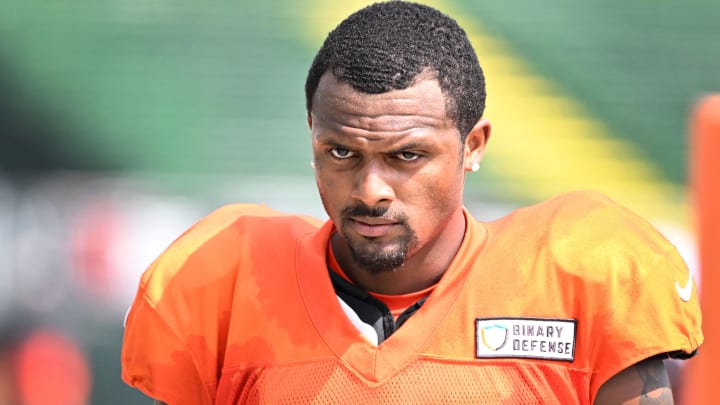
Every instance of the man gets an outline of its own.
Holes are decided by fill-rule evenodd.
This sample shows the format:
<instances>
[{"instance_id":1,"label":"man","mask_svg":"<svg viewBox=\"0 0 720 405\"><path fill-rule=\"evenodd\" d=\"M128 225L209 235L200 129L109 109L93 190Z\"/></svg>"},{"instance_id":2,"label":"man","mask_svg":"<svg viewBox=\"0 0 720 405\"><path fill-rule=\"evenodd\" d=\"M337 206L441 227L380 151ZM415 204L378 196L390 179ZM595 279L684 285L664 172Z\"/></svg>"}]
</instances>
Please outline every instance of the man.
<instances>
[{"instance_id":1,"label":"man","mask_svg":"<svg viewBox=\"0 0 720 405\"><path fill-rule=\"evenodd\" d=\"M665 357L689 358L702 342L698 301L688 270L674 248L651 225L600 195L588 192L566 194L487 224L477 221L463 208L462 197L466 173L477 170L490 136L491 124L482 118L485 96L483 73L465 34L452 19L429 7L403 2L373 4L349 17L330 33L310 68L306 84L307 107L317 185L329 220L324 224L257 206L226 206L202 220L182 236L145 272L127 321L122 357L124 380L164 404L312 403L651 403L672 404L672 391L662 362Z\"/></svg>"}]
</instances>

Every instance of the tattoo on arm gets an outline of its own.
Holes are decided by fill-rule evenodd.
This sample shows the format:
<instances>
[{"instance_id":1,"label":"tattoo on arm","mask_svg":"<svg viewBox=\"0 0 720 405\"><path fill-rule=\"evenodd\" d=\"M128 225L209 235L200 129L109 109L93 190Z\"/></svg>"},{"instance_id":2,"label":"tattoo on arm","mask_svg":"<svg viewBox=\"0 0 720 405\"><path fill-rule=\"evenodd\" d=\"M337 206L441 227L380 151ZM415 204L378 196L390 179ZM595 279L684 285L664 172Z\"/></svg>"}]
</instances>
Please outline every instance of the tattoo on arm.
<instances>
[{"instance_id":1,"label":"tattoo on arm","mask_svg":"<svg viewBox=\"0 0 720 405\"><path fill-rule=\"evenodd\" d=\"M634 368L642 382L642 391L639 400L639 405L664 404L673 404L673 397L668 375L661 359L650 359L637 364Z\"/></svg>"},{"instance_id":2,"label":"tattoo on arm","mask_svg":"<svg viewBox=\"0 0 720 405\"><path fill-rule=\"evenodd\" d=\"M631 405L673 405L673 395L668 375L661 358L656 357L641 361L623 370L603 384L600 388L595 399L595 405L614 405L618 404Z\"/></svg>"}]
</instances>

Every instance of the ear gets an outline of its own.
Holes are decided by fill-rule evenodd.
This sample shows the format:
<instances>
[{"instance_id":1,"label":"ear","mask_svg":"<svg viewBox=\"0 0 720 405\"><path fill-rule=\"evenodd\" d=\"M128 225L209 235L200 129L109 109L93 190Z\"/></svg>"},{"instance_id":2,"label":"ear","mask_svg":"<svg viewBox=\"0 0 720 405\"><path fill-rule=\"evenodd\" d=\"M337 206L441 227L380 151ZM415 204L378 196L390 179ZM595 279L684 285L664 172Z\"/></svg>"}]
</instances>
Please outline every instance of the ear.
<instances>
[{"instance_id":1,"label":"ear","mask_svg":"<svg viewBox=\"0 0 720 405\"><path fill-rule=\"evenodd\" d=\"M308 111L307 114L307 120L308 126L311 130L312 128L312 117L311 112Z\"/></svg>"},{"instance_id":2,"label":"ear","mask_svg":"<svg viewBox=\"0 0 720 405\"><path fill-rule=\"evenodd\" d=\"M464 151L464 167L466 171L471 171L473 164L479 164L483 158L485 150L491 134L491 125L489 121L481 118L473 127L465 138Z\"/></svg>"}]
</instances>

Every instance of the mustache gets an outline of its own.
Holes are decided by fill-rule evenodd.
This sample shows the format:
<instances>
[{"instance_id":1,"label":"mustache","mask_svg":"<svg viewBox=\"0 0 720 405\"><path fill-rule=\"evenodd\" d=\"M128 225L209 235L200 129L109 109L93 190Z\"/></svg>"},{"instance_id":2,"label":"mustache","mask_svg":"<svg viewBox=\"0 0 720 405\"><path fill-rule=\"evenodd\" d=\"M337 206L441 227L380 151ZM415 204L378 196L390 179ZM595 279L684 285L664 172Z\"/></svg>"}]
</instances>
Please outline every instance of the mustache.
<instances>
[{"instance_id":1,"label":"mustache","mask_svg":"<svg viewBox=\"0 0 720 405\"><path fill-rule=\"evenodd\" d=\"M344 208L341 213L342 217L346 218L359 217L371 217L375 218L379 217L392 220L393 222L406 223L407 219L406 215L392 211L389 207L370 207L362 203L361 203Z\"/></svg>"}]
</instances>

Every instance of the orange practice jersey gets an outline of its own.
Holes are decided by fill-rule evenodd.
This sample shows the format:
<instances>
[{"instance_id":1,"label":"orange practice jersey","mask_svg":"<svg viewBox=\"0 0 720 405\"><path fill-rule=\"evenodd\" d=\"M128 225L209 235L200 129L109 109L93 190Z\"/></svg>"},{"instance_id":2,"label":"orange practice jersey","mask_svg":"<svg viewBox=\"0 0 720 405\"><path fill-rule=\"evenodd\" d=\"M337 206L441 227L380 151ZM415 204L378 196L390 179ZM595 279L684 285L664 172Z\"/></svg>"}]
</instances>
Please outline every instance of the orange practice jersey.
<instances>
[{"instance_id":1,"label":"orange practice jersey","mask_svg":"<svg viewBox=\"0 0 720 405\"><path fill-rule=\"evenodd\" d=\"M377 346L364 339L342 310L329 279L326 254L332 223L322 225L257 206L229 206L209 215L180 237L143 275L138 292L128 316L122 352L122 379L146 394L171 405L198 404L404 404L409 403L562 404L591 404L600 386L617 372L653 355L665 353L681 357L692 354L703 341L697 293L687 268L673 246L645 221L599 195L585 192L568 194L516 212L492 223L479 223L467 214L467 232L457 255L423 306L384 342Z\"/></svg>"}]
</instances>

